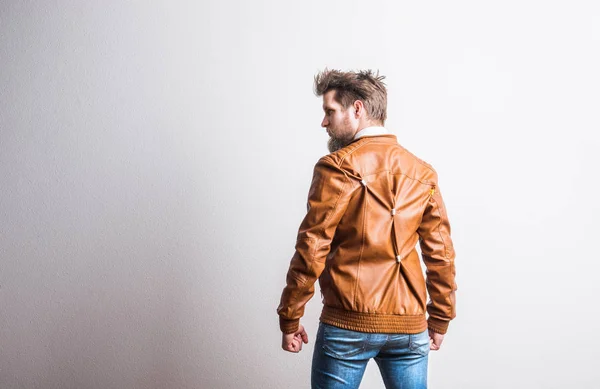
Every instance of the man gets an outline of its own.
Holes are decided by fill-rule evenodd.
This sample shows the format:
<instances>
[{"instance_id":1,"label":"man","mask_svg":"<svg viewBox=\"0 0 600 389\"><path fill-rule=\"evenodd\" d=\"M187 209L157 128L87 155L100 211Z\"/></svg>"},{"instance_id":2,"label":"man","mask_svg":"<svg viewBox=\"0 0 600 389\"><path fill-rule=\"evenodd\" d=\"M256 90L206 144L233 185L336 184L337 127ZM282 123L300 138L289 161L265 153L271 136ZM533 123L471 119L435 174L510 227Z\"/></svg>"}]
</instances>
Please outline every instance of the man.
<instances>
[{"instance_id":1,"label":"man","mask_svg":"<svg viewBox=\"0 0 600 389\"><path fill-rule=\"evenodd\" d=\"M292 258L278 309L283 350L298 353L309 338L299 320L303 315L305 305L314 293L314 282L319 279L324 306L314 349L312 375L312 388L358 388L368 361L373 357L380 369L386 388L427 388L428 352L440 348L450 320L455 317L454 251L450 235L450 227L434 169L399 145L396 138L384 128L387 106L387 92L382 77L369 71L347 72L326 69L315 77L315 94L323 98L324 119L320 125L328 131L330 154L320 159L315 167L308 199L308 211L299 229L295 253ZM423 275L416 246L419 241L427 279Z\"/></svg>"}]
</instances>

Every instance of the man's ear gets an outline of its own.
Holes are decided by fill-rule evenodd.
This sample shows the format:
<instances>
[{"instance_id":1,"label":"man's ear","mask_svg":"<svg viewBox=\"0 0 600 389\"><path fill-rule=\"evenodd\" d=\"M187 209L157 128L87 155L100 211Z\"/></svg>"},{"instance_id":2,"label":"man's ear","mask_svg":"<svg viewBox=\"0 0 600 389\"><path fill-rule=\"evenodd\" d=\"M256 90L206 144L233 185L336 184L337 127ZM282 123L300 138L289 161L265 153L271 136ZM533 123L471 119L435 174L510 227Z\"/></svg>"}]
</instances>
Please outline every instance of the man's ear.
<instances>
[{"instance_id":1,"label":"man's ear","mask_svg":"<svg viewBox=\"0 0 600 389\"><path fill-rule=\"evenodd\" d=\"M355 118L359 118L360 116L364 114L364 105L362 101L360 100L356 100L353 105L354 106L355 114Z\"/></svg>"}]
</instances>

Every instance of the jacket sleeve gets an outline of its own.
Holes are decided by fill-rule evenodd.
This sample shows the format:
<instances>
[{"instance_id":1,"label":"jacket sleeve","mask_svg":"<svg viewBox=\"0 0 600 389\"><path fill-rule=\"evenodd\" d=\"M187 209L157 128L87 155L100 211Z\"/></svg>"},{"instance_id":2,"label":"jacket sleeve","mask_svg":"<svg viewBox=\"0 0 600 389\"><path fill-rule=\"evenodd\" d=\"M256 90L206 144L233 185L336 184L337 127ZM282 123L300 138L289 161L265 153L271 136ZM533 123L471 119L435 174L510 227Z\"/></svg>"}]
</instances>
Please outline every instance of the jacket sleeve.
<instances>
[{"instance_id":1,"label":"jacket sleeve","mask_svg":"<svg viewBox=\"0 0 600 389\"><path fill-rule=\"evenodd\" d=\"M295 252L291 260L286 279L286 285L283 290L277 312L280 319L280 327L283 333L293 333L298 329L300 319L303 315L305 305L314 293L314 284L324 269L326 258L338 224L347 207L348 197L352 183L345 173L332 161L330 155L320 159L314 169L313 176L308 198L307 213L300 226L295 247Z\"/></svg>"},{"instance_id":2,"label":"jacket sleeve","mask_svg":"<svg viewBox=\"0 0 600 389\"><path fill-rule=\"evenodd\" d=\"M443 200L437 184L437 174L430 188L429 197L418 232L420 239L420 245L423 258L426 268L426 285L430 299L427 305L428 319L428 328L433 331L442 334L446 333L449 323L456 315L455 308L455 291L457 287L455 281L455 269L454 262L455 254L450 234L450 226Z\"/></svg>"}]
</instances>

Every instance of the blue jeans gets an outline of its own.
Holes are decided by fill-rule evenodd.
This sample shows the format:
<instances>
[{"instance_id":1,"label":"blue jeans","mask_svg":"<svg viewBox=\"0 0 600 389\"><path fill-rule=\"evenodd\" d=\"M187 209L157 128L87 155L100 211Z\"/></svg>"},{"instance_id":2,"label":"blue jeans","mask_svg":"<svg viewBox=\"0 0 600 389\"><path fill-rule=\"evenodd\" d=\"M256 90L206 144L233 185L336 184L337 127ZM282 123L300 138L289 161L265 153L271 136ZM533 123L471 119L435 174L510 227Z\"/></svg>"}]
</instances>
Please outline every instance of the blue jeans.
<instances>
[{"instance_id":1,"label":"blue jeans","mask_svg":"<svg viewBox=\"0 0 600 389\"><path fill-rule=\"evenodd\" d=\"M427 389L427 369L430 344L427 330L418 334L396 334L366 333L347 330L326 324L320 323L314 348L312 367L312 389L358 388L362 378L369 359L374 358L380 370L386 389Z\"/></svg>"}]
</instances>

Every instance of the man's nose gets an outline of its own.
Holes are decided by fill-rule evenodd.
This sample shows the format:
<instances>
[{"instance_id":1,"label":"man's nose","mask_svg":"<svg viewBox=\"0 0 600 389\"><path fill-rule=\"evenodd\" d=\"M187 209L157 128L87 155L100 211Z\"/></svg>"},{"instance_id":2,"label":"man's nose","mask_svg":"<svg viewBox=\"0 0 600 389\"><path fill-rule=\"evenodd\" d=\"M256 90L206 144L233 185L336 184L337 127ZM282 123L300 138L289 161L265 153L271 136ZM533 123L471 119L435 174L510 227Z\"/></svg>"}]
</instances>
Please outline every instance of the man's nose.
<instances>
[{"instance_id":1,"label":"man's nose","mask_svg":"<svg viewBox=\"0 0 600 389\"><path fill-rule=\"evenodd\" d=\"M328 123L327 118L325 118L322 120L321 127L327 127L328 125Z\"/></svg>"}]
</instances>

